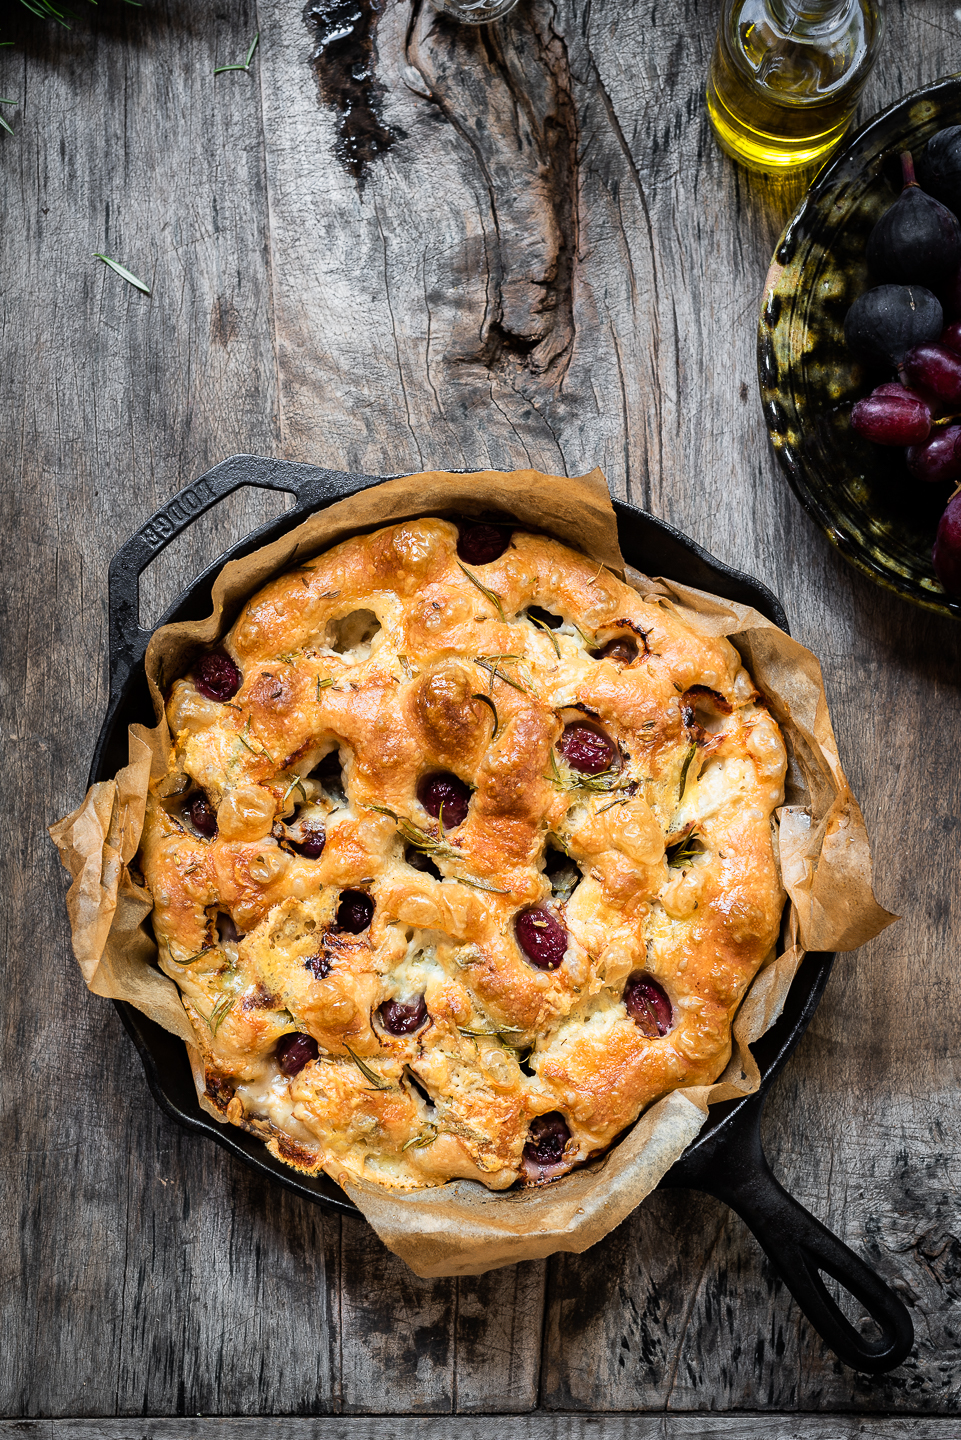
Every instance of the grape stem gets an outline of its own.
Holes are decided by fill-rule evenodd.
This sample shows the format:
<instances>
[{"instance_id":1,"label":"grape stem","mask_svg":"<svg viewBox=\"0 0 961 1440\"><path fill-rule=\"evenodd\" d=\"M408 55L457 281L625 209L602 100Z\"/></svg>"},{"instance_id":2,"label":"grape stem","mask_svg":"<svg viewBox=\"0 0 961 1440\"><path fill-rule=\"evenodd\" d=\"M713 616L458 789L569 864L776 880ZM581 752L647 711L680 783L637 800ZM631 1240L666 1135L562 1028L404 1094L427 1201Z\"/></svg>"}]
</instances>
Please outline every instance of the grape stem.
<instances>
[{"instance_id":1,"label":"grape stem","mask_svg":"<svg viewBox=\"0 0 961 1440\"><path fill-rule=\"evenodd\" d=\"M912 187L920 188L915 176L914 164L912 155L910 151L903 151L900 156L904 189Z\"/></svg>"}]
</instances>

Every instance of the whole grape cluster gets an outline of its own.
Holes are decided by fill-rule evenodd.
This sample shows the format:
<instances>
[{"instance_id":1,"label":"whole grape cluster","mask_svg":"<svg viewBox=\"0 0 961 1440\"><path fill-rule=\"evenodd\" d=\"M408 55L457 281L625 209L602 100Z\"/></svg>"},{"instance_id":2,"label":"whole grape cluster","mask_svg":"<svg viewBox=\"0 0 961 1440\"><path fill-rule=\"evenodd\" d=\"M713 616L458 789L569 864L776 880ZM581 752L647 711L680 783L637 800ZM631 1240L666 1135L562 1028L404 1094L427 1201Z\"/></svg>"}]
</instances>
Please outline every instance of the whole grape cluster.
<instances>
[{"instance_id":1,"label":"whole grape cluster","mask_svg":"<svg viewBox=\"0 0 961 1440\"><path fill-rule=\"evenodd\" d=\"M933 552L934 569L948 594L961 600L961 222L961 128L960 124L937 132L928 142L916 169L910 152L901 154L903 190L873 228L865 251L871 273L881 283L858 298L848 312L843 329L851 351L876 373L886 370L889 377L852 408L851 425L860 436L876 444L904 448L908 472L919 482L954 487L939 525Z\"/></svg>"}]
</instances>

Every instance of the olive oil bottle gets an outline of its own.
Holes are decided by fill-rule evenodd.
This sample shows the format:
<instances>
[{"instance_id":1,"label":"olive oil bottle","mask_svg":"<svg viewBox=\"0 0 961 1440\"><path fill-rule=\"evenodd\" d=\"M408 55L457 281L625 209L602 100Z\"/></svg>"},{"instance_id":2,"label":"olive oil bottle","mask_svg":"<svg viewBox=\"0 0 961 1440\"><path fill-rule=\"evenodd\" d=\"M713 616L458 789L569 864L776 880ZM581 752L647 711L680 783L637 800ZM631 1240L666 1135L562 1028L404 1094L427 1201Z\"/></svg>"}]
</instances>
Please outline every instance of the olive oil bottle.
<instances>
[{"instance_id":1,"label":"olive oil bottle","mask_svg":"<svg viewBox=\"0 0 961 1440\"><path fill-rule=\"evenodd\" d=\"M722 13L707 86L707 106L718 143L730 157L752 169L775 174L820 167L844 137L879 49L883 30L882 0L723 0Z\"/></svg>"}]
</instances>

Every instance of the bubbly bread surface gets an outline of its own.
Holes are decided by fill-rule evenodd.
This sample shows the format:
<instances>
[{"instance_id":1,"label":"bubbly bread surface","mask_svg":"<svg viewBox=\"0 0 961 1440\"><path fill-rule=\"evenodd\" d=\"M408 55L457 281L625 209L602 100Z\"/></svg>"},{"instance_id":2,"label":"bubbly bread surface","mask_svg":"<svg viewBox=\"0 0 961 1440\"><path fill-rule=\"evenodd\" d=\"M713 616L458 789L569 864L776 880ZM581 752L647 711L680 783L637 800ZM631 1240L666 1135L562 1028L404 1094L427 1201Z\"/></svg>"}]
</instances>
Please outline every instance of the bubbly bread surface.
<instances>
[{"instance_id":1,"label":"bubbly bread surface","mask_svg":"<svg viewBox=\"0 0 961 1440\"><path fill-rule=\"evenodd\" d=\"M407 1189L469 1176L494 1189L549 1181L604 1150L654 1100L675 1088L714 1081L729 1060L731 1019L750 981L776 941L784 898L772 843L772 812L781 801L786 759L781 735L731 644L695 630L670 604L648 603L609 571L554 540L514 529L422 518L350 540L272 581L250 600L216 652L202 654L169 692L170 771L152 785L139 861L151 895L160 966L178 985L196 1033L206 1103L295 1167Z\"/></svg>"}]
</instances>

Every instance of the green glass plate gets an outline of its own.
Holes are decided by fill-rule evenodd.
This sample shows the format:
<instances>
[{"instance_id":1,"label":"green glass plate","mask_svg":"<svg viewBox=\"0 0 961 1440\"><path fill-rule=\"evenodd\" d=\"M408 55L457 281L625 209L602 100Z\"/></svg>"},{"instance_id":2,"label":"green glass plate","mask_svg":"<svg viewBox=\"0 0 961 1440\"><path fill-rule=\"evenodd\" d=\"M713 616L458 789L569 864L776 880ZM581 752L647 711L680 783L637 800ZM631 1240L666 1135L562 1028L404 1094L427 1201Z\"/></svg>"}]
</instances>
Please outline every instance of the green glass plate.
<instances>
[{"instance_id":1,"label":"green glass plate","mask_svg":"<svg viewBox=\"0 0 961 1440\"><path fill-rule=\"evenodd\" d=\"M961 618L961 602L949 598L934 573L931 554L936 528L952 487L917 482L908 473L901 450L876 446L860 439L849 426L850 405L879 382L849 356L843 340L843 318L855 298L873 285L863 256L870 228L900 192L899 152L908 148L917 158L931 133L961 121L961 75L954 75L911 94L865 125L820 175L784 231L774 255L762 305L758 350L759 378L766 423L775 452L795 494L846 559L873 580L927 609Z\"/></svg>"}]
</instances>

